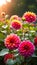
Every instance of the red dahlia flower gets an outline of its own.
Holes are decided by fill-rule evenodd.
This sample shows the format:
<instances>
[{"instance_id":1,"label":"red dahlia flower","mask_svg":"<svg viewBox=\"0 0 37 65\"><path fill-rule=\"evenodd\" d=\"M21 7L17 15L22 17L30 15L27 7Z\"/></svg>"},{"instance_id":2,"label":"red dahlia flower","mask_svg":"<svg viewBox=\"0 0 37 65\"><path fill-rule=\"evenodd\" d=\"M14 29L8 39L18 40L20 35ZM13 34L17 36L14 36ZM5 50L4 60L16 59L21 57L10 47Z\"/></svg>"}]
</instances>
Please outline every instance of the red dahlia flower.
<instances>
[{"instance_id":1,"label":"red dahlia flower","mask_svg":"<svg viewBox=\"0 0 37 65\"><path fill-rule=\"evenodd\" d=\"M30 56L34 53L35 47L32 42L31 42L27 40L22 42L21 43L19 46L18 50L21 55L25 57L29 57Z\"/></svg>"},{"instance_id":2,"label":"red dahlia flower","mask_svg":"<svg viewBox=\"0 0 37 65\"><path fill-rule=\"evenodd\" d=\"M37 46L37 35L34 39L34 45Z\"/></svg>"},{"instance_id":3,"label":"red dahlia flower","mask_svg":"<svg viewBox=\"0 0 37 65\"><path fill-rule=\"evenodd\" d=\"M13 59L14 61L15 58L13 54L9 53L5 55L4 58L4 62L5 62L9 59Z\"/></svg>"},{"instance_id":4,"label":"red dahlia flower","mask_svg":"<svg viewBox=\"0 0 37 65\"><path fill-rule=\"evenodd\" d=\"M7 36L4 42L5 46L9 49L12 50L17 49L21 41L19 37L15 34L11 34Z\"/></svg>"},{"instance_id":5,"label":"red dahlia flower","mask_svg":"<svg viewBox=\"0 0 37 65\"><path fill-rule=\"evenodd\" d=\"M24 12L23 18L27 20L26 21L29 23L37 21L36 20L36 14L32 12L26 12L25 14Z\"/></svg>"},{"instance_id":6,"label":"red dahlia flower","mask_svg":"<svg viewBox=\"0 0 37 65\"><path fill-rule=\"evenodd\" d=\"M11 23L11 28L14 28L16 30L20 29L22 27L22 23L21 22L17 20L13 20Z\"/></svg>"}]
</instances>

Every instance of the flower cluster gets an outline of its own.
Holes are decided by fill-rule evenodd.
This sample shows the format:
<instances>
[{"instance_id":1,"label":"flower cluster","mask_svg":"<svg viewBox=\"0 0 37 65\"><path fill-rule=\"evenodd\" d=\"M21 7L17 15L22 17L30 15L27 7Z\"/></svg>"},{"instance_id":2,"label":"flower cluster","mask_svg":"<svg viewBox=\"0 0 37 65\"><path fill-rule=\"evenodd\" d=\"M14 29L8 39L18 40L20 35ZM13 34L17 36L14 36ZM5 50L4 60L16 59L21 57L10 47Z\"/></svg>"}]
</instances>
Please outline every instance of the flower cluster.
<instances>
[{"instance_id":1,"label":"flower cluster","mask_svg":"<svg viewBox=\"0 0 37 65\"><path fill-rule=\"evenodd\" d=\"M36 14L32 12L25 12L24 15L22 17L19 17L18 15L13 15L13 16L9 17L9 15L5 15L4 11L1 15L1 17L0 17L0 21L2 21L2 22L0 22L0 48L1 48L0 50L0 56L3 56L4 55L4 61L6 63L6 61L9 62L10 61L11 63L13 63L12 65L14 64L15 65L14 63L16 63L16 65L17 65L16 61L20 63L21 60L21 56L24 57L22 58L23 61L23 58L25 58L27 59L33 56L33 55L36 56L34 55L34 51L36 50L36 47L37 47L37 24L36 24ZM1 49L5 48L4 50L1 51ZM10 59L12 60L10 61ZM7 61L8 59L9 61ZM16 57L19 57L19 58ZM5 43L3 44L3 43ZM8 48L6 49L6 48ZM5 51L5 50L7 50ZM2 53L4 53L2 54ZM13 63L13 62L15 62ZM4 23L3 23L4 22ZM1 42L2 41L2 42ZM1 44L2 43L2 44ZM3 45L4 45L4 46ZM2 47L3 46L3 47ZM5 46L5 47L4 46ZM2 48L1 48L2 47ZM19 59L20 58L20 59Z\"/></svg>"}]
</instances>

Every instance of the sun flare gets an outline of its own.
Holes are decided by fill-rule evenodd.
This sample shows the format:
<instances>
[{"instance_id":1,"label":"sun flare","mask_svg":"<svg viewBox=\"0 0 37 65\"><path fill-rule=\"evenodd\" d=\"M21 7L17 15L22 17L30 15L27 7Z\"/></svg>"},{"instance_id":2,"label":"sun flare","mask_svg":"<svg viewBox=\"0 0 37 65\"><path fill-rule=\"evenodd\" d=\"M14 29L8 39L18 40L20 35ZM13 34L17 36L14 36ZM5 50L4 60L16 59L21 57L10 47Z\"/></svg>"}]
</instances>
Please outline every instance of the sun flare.
<instances>
[{"instance_id":1,"label":"sun flare","mask_svg":"<svg viewBox=\"0 0 37 65\"><path fill-rule=\"evenodd\" d=\"M3 6L1 5L6 4L6 0L0 0L0 6Z\"/></svg>"},{"instance_id":2,"label":"sun flare","mask_svg":"<svg viewBox=\"0 0 37 65\"><path fill-rule=\"evenodd\" d=\"M11 0L7 0L7 2L11 2Z\"/></svg>"},{"instance_id":3,"label":"sun flare","mask_svg":"<svg viewBox=\"0 0 37 65\"><path fill-rule=\"evenodd\" d=\"M7 2L11 2L11 0L0 0L0 6L1 6L7 3Z\"/></svg>"}]
</instances>

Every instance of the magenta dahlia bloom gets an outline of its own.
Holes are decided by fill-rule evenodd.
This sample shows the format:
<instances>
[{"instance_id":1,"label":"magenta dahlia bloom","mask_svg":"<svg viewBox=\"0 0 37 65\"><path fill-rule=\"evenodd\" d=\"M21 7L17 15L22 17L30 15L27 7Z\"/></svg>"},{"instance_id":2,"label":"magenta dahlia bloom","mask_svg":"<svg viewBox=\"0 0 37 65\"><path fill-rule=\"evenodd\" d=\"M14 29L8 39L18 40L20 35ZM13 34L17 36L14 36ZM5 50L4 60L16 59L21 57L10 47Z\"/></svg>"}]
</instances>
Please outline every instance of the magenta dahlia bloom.
<instances>
[{"instance_id":1,"label":"magenta dahlia bloom","mask_svg":"<svg viewBox=\"0 0 37 65\"><path fill-rule=\"evenodd\" d=\"M35 47L32 42L31 42L28 40L21 42L21 44L19 46L18 50L21 55L25 57L29 57L34 53Z\"/></svg>"},{"instance_id":2,"label":"magenta dahlia bloom","mask_svg":"<svg viewBox=\"0 0 37 65\"><path fill-rule=\"evenodd\" d=\"M23 18L29 23L35 22L36 20L36 14L32 12L26 12L25 14L24 12Z\"/></svg>"},{"instance_id":3,"label":"magenta dahlia bloom","mask_svg":"<svg viewBox=\"0 0 37 65\"><path fill-rule=\"evenodd\" d=\"M22 23L18 20L13 20L11 23L11 28L14 28L16 30L20 29L22 27Z\"/></svg>"},{"instance_id":4,"label":"magenta dahlia bloom","mask_svg":"<svg viewBox=\"0 0 37 65\"><path fill-rule=\"evenodd\" d=\"M18 48L21 41L19 37L15 34L11 34L9 35L5 38L5 39L4 43L7 48L11 50L17 49Z\"/></svg>"}]
</instances>

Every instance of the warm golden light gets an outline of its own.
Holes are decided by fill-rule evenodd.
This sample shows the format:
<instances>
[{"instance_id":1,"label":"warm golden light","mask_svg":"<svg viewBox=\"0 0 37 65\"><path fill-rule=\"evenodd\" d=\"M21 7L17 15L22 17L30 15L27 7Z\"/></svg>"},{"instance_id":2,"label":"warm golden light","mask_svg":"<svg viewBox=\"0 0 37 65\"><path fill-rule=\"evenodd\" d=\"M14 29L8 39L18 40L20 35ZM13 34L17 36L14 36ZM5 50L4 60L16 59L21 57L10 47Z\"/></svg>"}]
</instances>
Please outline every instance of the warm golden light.
<instances>
[{"instance_id":1,"label":"warm golden light","mask_svg":"<svg viewBox=\"0 0 37 65\"><path fill-rule=\"evenodd\" d=\"M11 2L11 0L7 0L7 2Z\"/></svg>"},{"instance_id":2,"label":"warm golden light","mask_svg":"<svg viewBox=\"0 0 37 65\"><path fill-rule=\"evenodd\" d=\"M5 3L6 5L6 0L0 0L0 6L4 5Z\"/></svg>"},{"instance_id":3,"label":"warm golden light","mask_svg":"<svg viewBox=\"0 0 37 65\"><path fill-rule=\"evenodd\" d=\"M11 0L0 0L0 6L1 6L7 3L7 2L11 2Z\"/></svg>"}]
</instances>

